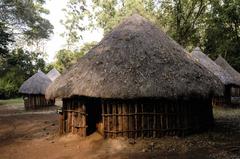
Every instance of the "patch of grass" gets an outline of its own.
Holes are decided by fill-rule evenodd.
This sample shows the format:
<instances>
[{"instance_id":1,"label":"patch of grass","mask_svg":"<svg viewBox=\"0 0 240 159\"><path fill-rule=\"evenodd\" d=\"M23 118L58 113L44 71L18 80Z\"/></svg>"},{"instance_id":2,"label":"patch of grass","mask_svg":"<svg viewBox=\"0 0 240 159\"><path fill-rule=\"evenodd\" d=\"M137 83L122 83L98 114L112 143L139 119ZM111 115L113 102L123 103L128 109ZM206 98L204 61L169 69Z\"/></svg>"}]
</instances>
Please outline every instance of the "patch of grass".
<instances>
[{"instance_id":1,"label":"patch of grass","mask_svg":"<svg viewBox=\"0 0 240 159\"><path fill-rule=\"evenodd\" d=\"M9 99L5 100L0 100L0 106L13 105L23 105L23 100L20 96L20 98Z\"/></svg>"},{"instance_id":2,"label":"patch of grass","mask_svg":"<svg viewBox=\"0 0 240 159\"><path fill-rule=\"evenodd\" d=\"M231 108L217 107L213 107L213 112L215 120L216 119L220 119L224 118L227 119L240 118L240 109L235 108Z\"/></svg>"}]
</instances>

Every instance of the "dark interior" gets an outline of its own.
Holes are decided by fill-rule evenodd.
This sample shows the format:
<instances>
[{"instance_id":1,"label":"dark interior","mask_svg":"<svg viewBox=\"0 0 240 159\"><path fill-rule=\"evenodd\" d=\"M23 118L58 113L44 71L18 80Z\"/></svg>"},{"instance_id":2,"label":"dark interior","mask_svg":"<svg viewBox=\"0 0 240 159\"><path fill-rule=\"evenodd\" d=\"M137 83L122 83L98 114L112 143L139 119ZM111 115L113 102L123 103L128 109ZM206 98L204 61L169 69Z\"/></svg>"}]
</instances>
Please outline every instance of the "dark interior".
<instances>
[{"instance_id":1,"label":"dark interior","mask_svg":"<svg viewBox=\"0 0 240 159\"><path fill-rule=\"evenodd\" d=\"M101 114L102 114L101 104L101 100L97 99L93 99L89 100L86 104L86 113L88 114L86 122L87 126L88 126L86 131L87 135L89 135L93 133L97 130L97 124L101 122L102 122L102 118Z\"/></svg>"}]
</instances>

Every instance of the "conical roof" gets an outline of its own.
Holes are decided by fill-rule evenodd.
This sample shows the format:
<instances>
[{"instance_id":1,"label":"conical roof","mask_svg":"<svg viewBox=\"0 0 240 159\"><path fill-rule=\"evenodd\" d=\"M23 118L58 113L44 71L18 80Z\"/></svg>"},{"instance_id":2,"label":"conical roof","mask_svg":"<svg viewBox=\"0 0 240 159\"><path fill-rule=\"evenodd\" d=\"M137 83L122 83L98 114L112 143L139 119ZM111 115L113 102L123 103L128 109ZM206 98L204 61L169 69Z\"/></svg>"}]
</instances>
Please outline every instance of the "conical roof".
<instances>
[{"instance_id":1,"label":"conical roof","mask_svg":"<svg viewBox=\"0 0 240 159\"><path fill-rule=\"evenodd\" d=\"M46 96L48 98L62 97L63 98L74 96L74 95L107 98L116 98L127 99L147 97L167 98L190 97L188 96L207 97L214 92L217 94L223 91L223 86L220 80L209 71L193 60L190 55L186 53L184 49L162 31L144 18L136 14L127 18L108 34L92 49L88 53L78 60L78 62L53 82L47 89Z\"/></svg>"},{"instance_id":2,"label":"conical roof","mask_svg":"<svg viewBox=\"0 0 240 159\"><path fill-rule=\"evenodd\" d=\"M234 80L236 84L240 86L240 76L239 72L238 72L223 58L220 54L217 59L216 58L215 63L222 67L223 69L229 73Z\"/></svg>"},{"instance_id":3,"label":"conical roof","mask_svg":"<svg viewBox=\"0 0 240 159\"><path fill-rule=\"evenodd\" d=\"M44 95L46 90L50 83L52 83L52 82L43 72L39 70L39 71L32 76L22 84L19 90L20 93L27 94L42 94Z\"/></svg>"},{"instance_id":4,"label":"conical roof","mask_svg":"<svg viewBox=\"0 0 240 159\"><path fill-rule=\"evenodd\" d=\"M221 80L223 84L227 85L230 84L235 84L235 83L232 77L224 70L212 60L205 54L203 53L199 47L196 47L192 52L191 54L194 59L205 67Z\"/></svg>"},{"instance_id":5,"label":"conical roof","mask_svg":"<svg viewBox=\"0 0 240 159\"><path fill-rule=\"evenodd\" d=\"M53 81L58 77L61 75L54 67L53 69L49 71L46 75Z\"/></svg>"}]
</instances>

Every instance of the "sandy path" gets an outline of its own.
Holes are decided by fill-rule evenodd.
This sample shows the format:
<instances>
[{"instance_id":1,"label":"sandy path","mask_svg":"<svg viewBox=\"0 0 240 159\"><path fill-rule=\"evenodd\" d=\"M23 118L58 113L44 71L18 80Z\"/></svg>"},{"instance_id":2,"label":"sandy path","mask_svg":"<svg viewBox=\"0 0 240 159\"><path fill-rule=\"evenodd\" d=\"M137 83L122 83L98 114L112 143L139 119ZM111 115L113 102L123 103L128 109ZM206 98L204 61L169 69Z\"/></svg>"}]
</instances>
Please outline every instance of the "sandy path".
<instances>
[{"instance_id":1,"label":"sandy path","mask_svg":"<svg viewBox=\"0 0 240 159\"><path fill-rule=\"evenodd\" d=\"M137 140L135 144L130 144L129 140L121 138L117 140L115 139L104 140L99 134L95 133L85 139L82 139L77 136L71 135L60 137L58 135L58 115L51 110L50 111L30 112L22 112L18 114L10 114L3 116L4 114L0 112L0 159L79 159L103 159L107 158L126 159L139 159L148 158L155 159L160 158L169 159L176 158L185 159L192 158L197 159L222 158L240 158L240 117L236 115L236 118L220 118L216 120L216 125L214 129L208 132L202 134L190 136L185 138L169 137L158 139Z\"/></svg>"}]
</instances>

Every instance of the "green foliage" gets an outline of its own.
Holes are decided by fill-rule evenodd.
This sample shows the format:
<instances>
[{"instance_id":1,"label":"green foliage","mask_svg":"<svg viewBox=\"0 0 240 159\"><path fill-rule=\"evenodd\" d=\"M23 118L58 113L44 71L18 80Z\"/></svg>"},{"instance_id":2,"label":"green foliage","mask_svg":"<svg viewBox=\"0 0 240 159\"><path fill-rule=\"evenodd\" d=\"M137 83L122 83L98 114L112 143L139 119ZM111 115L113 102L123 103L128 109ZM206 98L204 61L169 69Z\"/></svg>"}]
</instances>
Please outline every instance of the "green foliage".
<instances>
[{"instance_id":1,"label":"green foliage","mask_svg":"<svg viewBox=\"0 0 240 159\"><path fill-rule=\"evenodd\" d=\"M63 33L62 34L63 37L66 37L67 41L67 49L71 49L75 44L79 42L80 39L82 39L82 34L78 31L82 31L86 30L87 25L84 25L85 15L89 15L90 13L85 9L86 5L86 1L84 0L78 1L80 0L69 0L67 4L67 7L64 9L62 10L64 11L66 16L66 20L61 20L61 22L64 26L66 29L67 30Z\"/></svg>"},{"instance_id":2,"label":"green foliage","mask_svg":"<svg viewBox=\"0 0 240 159\"><path fill-rule=\"evenodd\" d=\"M208 14L206 25L206 34L204 44L205 48L205 52L209 54L214 58L215 58L220 54L228 60L230 64L236 68L238 70L240 70L240 59L239 55L240 51L240 1L238 1L232 0L234 1L226 0L221 1L216 0L212 0L210 6L211 4L211 9Z\"/></svg>"},{"instance_id":3,"label":"green foliage","mask_svg":"<svg viewBox=\"0 0 240 159\"><path fill-rule=\"evenodd\" d=\"M13 42L12 38L12 34L6 32L8 31L6 31L7 29L4 24L0 22L0 61L1 59L1 58L5 57L8 53L8 45L12 42Z\"/></svg>"},{"instance_id":4,"label":"green foliage","mask_svg":"<svg viewBox=\"0 0 240 159\"><path fill-rule=\"evenodd\" d=\"M194 47L201 42L202 34L202 29L204 28L201 28L204 21L205 12L206 12L209 1L207 0L173 0L175 1L167 0L163 0L161 4L161 10L160 19L159 19L167 29L168 34L170 34L177 42L185 47L191 48Z\"/></svg>"},{"instance_id":5,"label":"green foliage","mask_svg":"<svg viewBox=\"0 0 240 159\"><path fill-rule=\"evenodd\" d=\"M64 24L68 24L68 27L66 27L67 32L71 32L75 35L76 39L82 30L90 30L99 27L103 29L105 33L109 32L115 26L124 18L134 13L140 14L158 25L163 27L173 38L185 47L190 46L195 46L198 42L199 44L202 33L200 30L201 26L200 24L203 20L204 14L206 10L208 4L208 0L166 0L160 1L162 2L151 0L111 0L107 1L99 0L92 0L92 4L88 4L84 2L77 1L69 1L69 5L67 7L66 11L74 8L74 12L79 16L77 13L81 13L81 18L71 15L75 13L70 12L66 12L67 16L67 19ZM74 26L76 25L81 25L82 28L78 31L77 28L73 29L69 26ZM86 18L90 22L82 26L82 24Z\"/></svg>"},{"instance_id":6,"label":"green foliage","mask_svg":"<svg viewBox=\"0 0 240 159\"><path fill-rule=\"evenodd\" d=\"M72 65L77 62L77 60L87 53L91 48L95 46L97 42L89 42L91 43L86 43L81 47L80 51L73 51L65 49L59 50L56 55L56 60L55 62L50 64L47 66L47 70L49 70L53 68L54 67L61 72L62 72L66 69L70 68L71 66Z\"/></svg>"},{"instance_id":7,"label":"green foliage","mask_svg":"<svg viewBox=\"0 0 240 159\"><path fill-rule=\"evenodd\" d=\"M115 26L124 18L134 13L140 14L160 26L174 39L189 51L198 45L205 49L204 51L212 57L215 58L218 54L222 54L234 67L240 70L240 59L239 55L240 49L240 38L239 40L240 32L240 0L221 0L223 1L215 0L163 0L159 1L149 0L107 0L109 1L99 0L82 1L76 0L69 0L68 4L65 10L67 19L64 23L67 35L73 34L67 38L73 37L77 40L79 40L83 31L99 28L103 29L105 34L111 30Z\"/></svg>"},{"instance_id":8,"label":"green foliage","mask_svg":"<svg viewBox=\"0 0 240 159\"><path fill-rule=\"evenodd\" d=\"M71 50L61 49L63 50L59 50L56 55L56 62L53 64L55 68L61 72L65 71L64 70L69 68L74 62L74 52L71 51Z\"/></svg>"},{"instance_id":9,"label":"green foliage","mask_svg":"<svg viewBox=\"0 0 240 159\"><path fill-rule=\"evenodd\" d=\"M53 63L49 63L51 64L48 64L45 66L45 70L43 71L47 72L51 71L54 67L54 64Z\"/></svg>"},{"instance_id":10,"label":"green foliage","mask_svg":"<svg viewBox=\"0 0 240 159\"><path fill-rule=\"evenodd\" d=\"M125 17L132 14L137 12L154 21L156 16L152 16L157 12L153 9L156 9L155 3L153 0L107 0L109 1L97 0L87 1L69 0L67 6L64 10L66 14L66 20L61 22L66 27L66 31L62 34L67 38L68 49L82 38L82 31L96 29L94 28L99 27L103 29L105 33L109 31L116 25Z\"/></svg>"},{"instance_id":11,"label":"green foliage","mask_svg":"<svg viewBox=\"0 0 240 159\"><path fill-rule=\"evenodd\" d=\"M23 99L21 98L12 98L14 99L9 99L5 100L7 99L1 100L0 101L0 106L7 106L11 105L18 106L19 105L20 106L24 104L23 101Z\"/></svg>"},{"instance_id":12,"label":"green foliage","mask_svg":"<svg viewBox=\"0 0 240 159\"><path fill-rule=\"evenodd\" d=\"M4 75L6 76L1 77L0 80L0 97L3 98L8 98L16 95L16 93L18 90L18 81L14 81L16 80L15 73L13 72L9 72Z\"/></svg>"},{"instance_id":13,"label":"green foliage","mask_svg":"<svg viewBox=\"0 0 240 159\"><path fill-rule=\"evenodd\" d=\"M50 35L52 33L53 27L50 22L46 19L41 16L44 14L48 14L49 12L42 6L45 2L45 0L30 0L32 1L26 0L1 0L0 3L0 22L6 27L10 29L4 31L8 33L8 34L12 34L15 38L15 39L20 38L24 35L26 41L45 39L47 39Z\"/></svg>"},{"instance_id":14,"label":"green foliage","mask_svg":"<svg viewBox=\"0 0 240 159\"><path fill-rule=\"evenodd\" d=\"M103 28L105 33L108 32L115 26L124 18L134 13L138 13L153 21L155 21L156 20L154 14L156 14L155 10L153 10L157 8L156 7L153 0L123 0L119 1L115 0L107 1L98 0L94 0L93 2L95 7L94 6L95 13L94 15L96 20L99 27Z\"/></svg>"},{"instance_id":15,"label":"green foliage","mask_svg":"<svg viewBox=\"0 0 240 159\"><path fill-rule=\"evenodd\" d=\"M75 58L78 59L82 57L84 55L98 43L96 41L92 41L94 42L85 43L81 48L79 52L75 52Z\"/></svg>"},{"instance_id":16,"label":"green foliage","mask_svg":"<svg viewBox=\"0 0 240 159\"><path fill-rule=\"evenodd\" d=\"M33 52L25 51L24 50L20 48L21 49L16 49L9 53L7 56L2 62L0 66L0 75L1 73L0 82L0 98L7 98L12 97L18 95L18 90L22 83L32 75L39 69L44 70L45 66L45 63L41 56L42 56L42 54Z\"/></svg>"}]
</instances>

